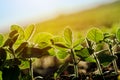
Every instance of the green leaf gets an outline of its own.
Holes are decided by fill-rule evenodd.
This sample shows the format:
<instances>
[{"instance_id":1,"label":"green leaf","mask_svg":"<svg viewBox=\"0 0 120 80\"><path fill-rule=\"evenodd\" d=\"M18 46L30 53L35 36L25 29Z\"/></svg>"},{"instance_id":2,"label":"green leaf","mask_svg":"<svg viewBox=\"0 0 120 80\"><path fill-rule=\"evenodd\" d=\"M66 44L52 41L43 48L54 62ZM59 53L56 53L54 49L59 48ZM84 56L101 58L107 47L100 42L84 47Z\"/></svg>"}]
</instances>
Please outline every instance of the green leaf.
<instances>
[{"instance_id":1,"label":"green leaf","mask_svg":"<svg viewBox=\"0 0 120 80\"><path fill-rule=\"evenodd\" d=\"M21 43L19 47L15 50L15 53L20 53L26 46L27 48L28 42L24 42L22 43Z\"/></svg>"},{"instance_id":2,"label":"green leaf","mask_svg":"<svg viewBox=\"0 0 120 80\"><path fill-rule=\"evenodd\" d=\"M4 38L2 34L0 34L0 47L3 43Z\"/></svg>"},{"instance_id":3,"label":"green leaf","mask_svg":"<svg viewBox=\"0 0 120 80\"><path fill-rule=\"evenodd\" d=\"M46 47L50 45L46 42L40 42L38 47L41 49Z\"/></svg>"},{"instance_id":4,"label":"green leaf","mask_svg":"<svg viewBox=\"0 0 120 80\"><path fill-rule=\"evenodd\" d=\"M112 61L118 57L114 56L104 53L100 53L98 54L97 55L97 56L100 62L103 66L108 66L111 62L112 64Z\"/></svg>"},{"instance_id":5,"label":"green leaf","mask_svg":"<svg viewBox=\"0 0 120 80\"><path fill-rule=\"evenodd\" d=\"M102 31L100 29L96 28L92 28L92 30L91 28L87 34L87 38L97 43L102 40L103 40L104 37Z\"/></svg>"},{"instance_id":6,"label":"green leaf","mask_svg":"<svg viewBox=\"0 0 120 80\"><path fill-rule=\"evenodd\" d=\"M17 32L23 35L24 33L23 29L21 29L23 28L17 25L12 25L10 29L12 31L17 30L15 31L19 31Z\"/></svg>"},{"instance_id":7,"label":"green leaf","mask_svg":"<svg viewBox=\"0 0 120 80\"><path fill-rule=\"evenodd\" d=\"M21 45L21 41L22 43L25 39L24 38L24 32L23 28L17 25L12 25L10 29L12 31L16 31L14 30L18 31L19 36L15 44L19 45L20 43Z\"/></svg>"},{"instance_id":8,"label":"green leaf","mask_svg":"<svg viewBox=\"0 0 120 80\"><path fill-rule=\"evenodd\" d=\"M65 59L67 57L68 53L66 50L58 50L56 54L56 56L60 59Z\"/></svg>"},{"instance_id":9,"label":"green leaf","mask_svg":"<svg viewBox=\"0 0 120 80\"><path fill-rule=\"evenodd\" d=\"M24 33L23 28L17 25L12 25L10 29L12 31L16 31L14 30L18 31L19 35L20 35L19 38L23 40L24 36Z\"/></svg>"},{"instance_id":10,"label":"green leaf","mask_svg":"<svg viewBox=\"0 0 120 80\"><path fill-rule=\"evenodd\" d=\"M56 54L56 52L54 48L52 48L48 50L49 54L53 56L57 55Z\"/></svg>"},{"instance_id":11,"label":"green leaf","mask_svg":"<svg viewBox=\"0 0 120 80\"><path fill-rule=\"evenodd\" d=\"M35 31L35 25L32 24L32 25L27 26L24 31L25 40L28 41L32 39L30 38L32 38Z\"/></svg>"},{"instance_id":12,"label":"green leaf","mask_svg":"<svg viewBox=\"0 0 120 80\"><path fill-rule=\"evenodd\" d=\"M90 62L96 62L96 61L93 56L88 56L90 57L85 58L85 61Z\"/></svg>"},{"instance_id":13,"label":"green leaf","mask_svg":"<svg viewBox=\"0 0 120 80\"><path fill-rule=\"evenodd\" d=\"M65 28L64 33L64 38L67 44L71 46L72 45L72 41L73 37L72 36L72 32L70 28Z\"/></svg>"},{"instance_id":14,"label":"green leaf","mask_svg":"<svg viewBox=\"0 0 120 80\"><path fill-rule=\"evenodd\" d=\"M83 48L83 49L75 51L77 55L78 56L83 59L89 57L90 56L88 48Z\"/></svg>"},{"instance_id":15,"label":"green leaf","mask_svg":"<svg viewBox=\"0 0 120 80\"><path fill-rule=\"evenodd\" d=\"M9 36L10 38L14 37L18 32L19 31L15 30L11 32L10 31Z\"/></svg>"},{"instance_id":16,"label":"green leaf","mask_svg":"<svg viewBox=\"0 0 120 80\"><path fill-rule=\"evenodd\" d=\"M57 42L63 42L64 44L65 41L63 37L59 36L53 36L52 40L54 43Z\"/></svg>"},{"instance_id":17,"label":"green leaf","mask_svg":"<svg viewBox=\"0 0 120 80\"><path fill-rule=\"evenodd\" d=\"M73 48L77 47L78 46L82 43L84 39L77 39L73 44Z\"/></svg>"},{"instance_id":18,"label":"green leaf","mask_svg":"<svg viewBox=\"0 0 120 80\"><path fill-rule=\"evenodd\" d=\"M33 42L39 45L41 45L41 43L46 43L50 44L51 43L50 40L52 39L53 35L49 33L45 32L41 32L37 34L36 34L33 39Z\"/></svg>"},{"instance_id":19,"label":"green leaf","mask_svg":"<svg viewBox=\"0 0 120 80\"><path fill-rule=\"evenodd\" d=\"M119 28L116 33L116 37L119 42L120 42L120 28Z\"/></svg>"},{"instance_id":20,"label":"green leaf","mask_svg":"<svg viewBox=\"0 0 120 80\"><path fill-rule=\"evenodd\" d=\"M10 49L14 44L18 38L19 34L15 36L10 40L11 42L9 44Z\"/></svg>"},{"instance_id":21,"label":"green leaf","mask_svg":"<svg viewBox=\"0 0 120 80\"><path fill-rule=\"evenodd\" d=\"M19 65L20 69L23 70L21 69L26 69L30 67L30 62L27 60L21 60L21 65Z\"/></svg>"},{"instance_id":22,"label":"green leaf","mask_svg":"<svg viewBox=\"0 0 120 80\"><path fill-rule=\"evenodd\" d=\"M10 42L11 44L11 39L8 38L4 43L3 47L8 46L9 46Z\"/></svg>"},{"instance_id":23,"label":"green leaf","mask_svg":"<svg viewBox=\"0 0 120 80\"><path fill-rule=\"evenodd\" d=\"M74 50L80 50L84 47L81 45L76 45L78 46L74 47Z\"/></svg>"}]
</instances>

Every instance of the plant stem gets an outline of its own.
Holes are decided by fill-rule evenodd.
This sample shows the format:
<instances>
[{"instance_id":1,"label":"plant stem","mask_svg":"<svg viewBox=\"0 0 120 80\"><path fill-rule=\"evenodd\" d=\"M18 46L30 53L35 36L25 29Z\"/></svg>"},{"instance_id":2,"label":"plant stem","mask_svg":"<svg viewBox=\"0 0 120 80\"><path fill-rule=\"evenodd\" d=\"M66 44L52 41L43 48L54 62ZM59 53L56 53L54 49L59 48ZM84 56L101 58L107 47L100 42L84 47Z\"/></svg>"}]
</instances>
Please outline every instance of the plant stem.
<instances>
[{"instance_id":1,"label":"plant stem","mask_svg":"<svg viewBox=\"0 0 120 80\"><path fill-rule=\"evenodd\" d=\"M31 57L29 63L30 61L30 72L31 80L35 80L32 78L34 78L33 75L33 68L32 64L32 60Z\"/></svg>"},{"instance_id":2,"label":"plant stem","mask_svg":"<svg viewBox=\"0 0 120 80\"><path fill-rule=\"evenodd\" d=\"M102 70L100 63L94 51L93 55L96 61L97 66L100 74L102 76L103 80L105 80Z\"/></svg>"},{"instance_id":3,"label":"plant stem","mask_svg":"<svg viewBox=\"0 0 120 80\"><path fill-rule=\"evenodd\" d=\"M118 74L118 69L117 65L116 60L113 60L113 63L112 61L114 69L116 74ZM114 52L112 51L112 47L113 46L109 45L109 50L112 55L114 55Z\"/></svg>"},{"instance_id":4,"label":"plant stem","mask_svg":"<svg viewBox=\"0 0 120 80\"><path fill-rule=\"evenodd\" d=\"M100 67L100 63L95 53L93 53L93 55L96 61L97 66L99 70L100 75L103 75L101 65Z\"/></svg>"},{"instance_id":5,"label":"plant stem","mask_svg":"<svg viewBox=\"0 0 120 80\"><path fill-rule=\"evenodd\" d=\"M73 61L74 66L75 76L77 79L79 77L78 73L78 69L77 62L75 58L74 50L72 48L71 50L71 54Z\"/></svg>"},{"instance_id":6,"label":"plant stem","mask_svg":"<svg viewBox=\"0 0 120 80\"><path fill-rule=\"evenodd\" d=\"M94 50L93 54L94 58L96 61L97 66L100 74L103 78L103 80L105 80L104 76L103 75L101 66L99 61L95 53L95 49L93 49L93 47L90 42L86 39L87 44L88 48L91 48L89 49ZM95 45L96 45L96 44L95 43Z\"/></svg>"}]
</instances>

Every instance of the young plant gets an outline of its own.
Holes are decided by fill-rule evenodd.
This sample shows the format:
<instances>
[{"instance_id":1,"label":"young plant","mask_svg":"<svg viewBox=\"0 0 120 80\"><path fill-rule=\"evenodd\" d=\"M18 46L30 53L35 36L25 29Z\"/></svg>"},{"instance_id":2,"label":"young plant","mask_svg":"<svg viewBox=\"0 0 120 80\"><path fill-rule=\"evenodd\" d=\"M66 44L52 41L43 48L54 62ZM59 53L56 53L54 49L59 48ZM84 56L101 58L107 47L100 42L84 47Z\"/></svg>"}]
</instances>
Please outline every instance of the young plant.
<instances>
[{"instance_id":1,"label":"young plant","mask_svg":"<svg viewBox=\"0 0 120 80\"><path fill-rule=\"evenodd\" d=\"M78 65L77 67L78 62L76 58L75 48L79 47L79 49L81 49L81 45L80 44L82 40L79 39L79 42L78 40L74 41L73 34L70 28L65 28L63 36L63 41L61 42L55 40L55 37L52 41L52 44L57 47L54 48L58 50L56 54L59 58L60 54L59 56L59 51L60 53L61 54L65 56L67 52L68 56L69 54L73 62L74 68L75 76L73 80L76 79L74 80L78 79L79 75L78 74ZM66 63L55 73L55 77L56 77L65 69L62 67L69 65L67 64L70 62ZM62 54L63 53L65 54Z\"/></svg>"},{"instance_id":2,"label":"young plant","mask_svg":"<svg viewBox=\"0 0 120 80\"><path fill-rule=\"evenodd\" d=\"M33 25L28 26L24 31L20 26L14 25L12 25L10 30L12 31L8 34L7 38L8 36L7 40L3 41L3 37L4 36L0 35L0 47L1 45L0 50L0 60L1 62L0 69L2 72L2 74L3 80L18 80L18 79L20 75L20 70L30 68L29 71L29 77L24 78L24 77L21 76L20 79L26 79L33 80L33 73L32 62L32 58L36 58L41 56L45 56L43 55L48 54L47 49L48 51L51 47L50 46L46 46L42 48L41 48L38 46L35 45L39 43L35 43L33 44L32 40L34 32L35 26ZM26 66L26 64L23 66L21 66L24 62L27 63L28 63L29 60L29 66ZM6 78L7 73L10 73L7 77ZM13 74L12 74L9 72L13 72ZM14 76L16 77L13 77Z\"/></svg>"},{"instance_id":3,"label":"young plant","mask_svg":"<svg viewBox=\"0 0 120 80\"><path fill-rule=\"evenodd\" d=\"M86 38L88 46L88 48L89 48L94 52L92 53L96 61L100 74L103 75L101 66L99 61L96 55L95 51L95 47L99 41L103 40L104 37L102 32L98 29L97 28L93 28L90 30L89 31L87 34L87 39ZM92 40L90 42L87 40L88 38L90 40Z\"/></svg>"},{"instance_id":4,"label":"young plant","mask_svg":"<svg viewBox=\"0 0 120 80\"><path fill-rule=\"evenodd\" d=\"M104 36L104 40L103 41L108 45L108 49L111 56L114 56L115 54L113 49L116 45L116 39L114 34L105 33ZM115 70L115 74L118 74L118 69L116 61L116 57L112 62L114 70Z\"/></svg>"},{"instance_id":5,"label":"young plant","mask_svg":"<svg viewBox=\"0 0 120 80\"><path fill-rule=\"evenodd\" d=\"M91 50L94 57L96 61L96 63L98 67L100 75L102 75L104 80L103 72L102 71L101 65L106 66L108 66L115 58L116 60L116 57L112 55L106 54L105 53L107 50L108 52L108 49L100 50L101 51L96 51L96 47L99 43L100 45L104 39L104 36L101 30L97 28L92 28L87 34L87 39L86 39L88 46L89 49Z\"/></svg>"}]
</instances>

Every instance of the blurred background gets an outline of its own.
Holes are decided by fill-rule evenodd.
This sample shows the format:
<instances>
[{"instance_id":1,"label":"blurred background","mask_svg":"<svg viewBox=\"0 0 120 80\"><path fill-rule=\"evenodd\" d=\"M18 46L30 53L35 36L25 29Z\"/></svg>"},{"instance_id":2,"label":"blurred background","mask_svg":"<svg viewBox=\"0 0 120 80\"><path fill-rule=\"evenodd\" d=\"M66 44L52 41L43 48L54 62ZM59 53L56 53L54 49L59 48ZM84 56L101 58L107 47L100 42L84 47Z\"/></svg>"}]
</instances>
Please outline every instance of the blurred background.
<instances>
[{"instance_id":1,"label":"blurred background","mask_svg":"<svg viewBox=\"0 0 120 80\"><path fill-rule=\"evenodd\" d=\"M0 33L4 33L9 31L10 26L14 24L20 25L21 27L25 27L31 24L35 24L37 28L36 31L37 32L49 32L53 34L58 34L62 32L66 26L68 26L75 32L81 32L82 34L86 34L86 32L89 28L94 27L98 27L104 30L107 29L112 30L117 27L120 21L120 1L118 0L0 0Z\"/></svg>"}]
</instances>

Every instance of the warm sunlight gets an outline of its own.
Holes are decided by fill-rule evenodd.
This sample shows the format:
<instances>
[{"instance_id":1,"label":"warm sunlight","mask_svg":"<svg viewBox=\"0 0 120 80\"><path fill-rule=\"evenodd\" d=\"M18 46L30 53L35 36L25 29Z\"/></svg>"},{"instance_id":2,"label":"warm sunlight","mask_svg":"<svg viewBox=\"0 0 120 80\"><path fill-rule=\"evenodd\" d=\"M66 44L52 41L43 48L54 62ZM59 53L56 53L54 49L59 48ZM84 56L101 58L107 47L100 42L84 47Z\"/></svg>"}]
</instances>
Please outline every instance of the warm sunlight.
<instances>
[{"instance_id":1,"label":"warm sunlight","mask_svg":"<svg viewBox=\"0 0 120 80\"><path fill-rule=\"evenodd\" d=\"M0 0L0 80L120 80L120 0Z\"/></svg>"}]
</instances>

